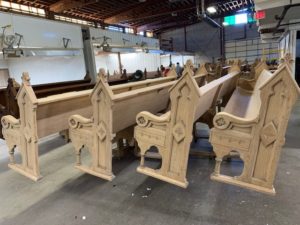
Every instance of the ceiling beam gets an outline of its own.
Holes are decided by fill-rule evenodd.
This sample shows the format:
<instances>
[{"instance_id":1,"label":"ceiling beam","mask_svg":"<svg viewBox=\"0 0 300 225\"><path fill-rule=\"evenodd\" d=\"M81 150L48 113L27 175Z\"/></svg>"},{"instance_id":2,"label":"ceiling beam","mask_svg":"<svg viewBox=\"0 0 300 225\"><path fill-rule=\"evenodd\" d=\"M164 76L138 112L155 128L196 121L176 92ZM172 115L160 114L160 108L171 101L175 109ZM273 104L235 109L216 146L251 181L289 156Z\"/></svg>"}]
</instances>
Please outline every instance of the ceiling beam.
<instances>
[{"instance_id":1,"label":"ceiling beam","mask_svg":"<svg viewBox=\"0 0 300 225\"><path fill-rule=\"evenodd\" d=\"M157 3L161 3L163 1L161 0L148 0L148 1L140 3L127 10L120 12L120 13L104 19L104 22L108 24L118 24L120 23L128 20L134 18L135 15L139 13L139 11L144 10L148 7Z\"/></svg>"},{"instance_id":2,"label":"ceiling beam","mask_svg":"<svg viewBox=\"0 0 300 225\"><path fill-rule=\"evenodd\" d=\"M153 23L138 27L137 29L138 33L139 31L150 30L155 30L176 25L179 25L188 24L192 21L188 20L180 20L178 21L175 20L171 21L161 21Z\"/></svg>"},{"instance_id":3,"label":"ceiling beam","mask_svg":"<svg viewBox=\"0 0 300 225\"><path fill-rule=\"evenodd\" d=\"M68 10L81 8L89 4L93 4L99 1L100 0L61 0L57 2L50 5L50 8L49 6L50 11L57 13L61 13Z\"/></svg>"}]
</instances>

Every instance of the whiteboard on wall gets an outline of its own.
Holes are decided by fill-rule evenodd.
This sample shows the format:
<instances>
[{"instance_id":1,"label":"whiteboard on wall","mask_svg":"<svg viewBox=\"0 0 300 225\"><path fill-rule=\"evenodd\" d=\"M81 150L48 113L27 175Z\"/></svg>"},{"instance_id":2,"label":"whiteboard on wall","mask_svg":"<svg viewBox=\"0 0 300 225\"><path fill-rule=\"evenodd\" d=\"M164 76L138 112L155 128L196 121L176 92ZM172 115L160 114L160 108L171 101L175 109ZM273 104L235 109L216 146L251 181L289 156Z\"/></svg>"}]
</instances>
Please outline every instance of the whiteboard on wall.
<instances>
[{"instance_id":1,"label":"whiteboard on wall","mask_svg":"<svg viewBox=\"0 0 300 225\"><path fill-rule=\"evenodd\" d=\"M86 74L84 58L81 56L73 56L71 57L36 57L16 58L12 58L8 59L8 64L10 76L16 79L17 82L21 82L21 77L23 72L28 72L31 79L31 84L38 84L59 82L63 81L76 80L83 79Z\"/></svg>"},{"instance_id":2,"label":"whiteboard on wall","mask_svg":"<svg viewBox=\"0 0 300 225\"><path fill-rule=\"evenodd\" d=\"M184 65L184 63L182 55L173 55L172 54L171 59L172 64L175 64L176 66L177 62L179 62L180 66L183 67Z\"/></svg>"},{"instance_id":3,"label":"whiteboard on wall","mask_svg":"<svg viewBox=\"0 0 300 225\"><path fill-rule=\"evenodd\" d=\"M165 67L168 67L170 64L170 55L162 55L160 56L161 64L162 65Z\"/></svg>"},{"instance_id":4,"label":"whiteboard on wall","mask_svg":"<svg viewBox=\"0 0 300 225\"><path fill-rule=\"evenodd\" d=\"M19 82L21 82L21 77L23 72L28 72L31 78L31 83L34 84L50 83L73 80L83 79L86 74L85 62L84 59L82 34L80 25L75 25L62 22L52 21L41 18L38 18L30 16L17 15L9 13L4 13L0 12L0 27L11 25L11 27L7 30L7 34L11 34L18 33L24 36L21 42L21 47L56 48L63 48L63 38L70 38L70 42L69 47L79 49L80 53L78 56L54 56L9 58L4 60L0 60L0 67L8 68L11 77L15 78Z\"/></svg>"},{"instance_id":5,"label":"whiteboard on wall","mask_svg":"<svg viewBox=\"0 0 300 225\"><path fill-rule=\"evenodd\" d=\"M107 53L103 54L95 55L95 57L96 71L98 72L100 68L106 69L104 70L111 75L112 75L115 70L118 75L120 72L119 65L118 54L114 53Z\"/></svg>"},{"instance_id":6,"label":"whiteboard on wall","mask_svg":"<svg viewBox=\"0 0 300 225\"><path fill-rule=\"evenodd\" d=\"M151 71L157 71L157 70L160 66L160 56L159 54L141 53L122 53L121 56L121 62L123 66L123 68L127 70L128 73L132 73L136 71L136 70L140 70L144 71L145 67L148 72Z\"/></svg>"}]
</instances>

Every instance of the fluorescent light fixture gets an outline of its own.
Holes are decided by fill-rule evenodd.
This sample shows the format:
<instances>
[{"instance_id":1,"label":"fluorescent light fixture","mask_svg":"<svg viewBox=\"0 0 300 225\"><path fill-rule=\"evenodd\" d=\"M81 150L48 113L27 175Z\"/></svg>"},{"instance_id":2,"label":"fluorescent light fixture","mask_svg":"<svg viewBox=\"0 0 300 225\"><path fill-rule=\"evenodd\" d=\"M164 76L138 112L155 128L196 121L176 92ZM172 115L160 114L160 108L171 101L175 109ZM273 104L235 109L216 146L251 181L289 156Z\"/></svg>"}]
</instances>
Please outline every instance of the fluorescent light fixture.
<instances>
[{"instance_id":1,"label":"fluorescent light fixture","mask_svg":"<svg viewBox=\"0 0 300 225\"><path fill-rule=\"evenodd\" d=\"M211 14L213 14L217 12L217 10L215 6L209 6L207 9L207 11Z\"/></svg>"},{"instance_id":2,"label":"fluorescent light fixture","mask_svg":"<svg viewBox=\"0 0 300 225\"><path fill-rule=\"evenodd\" d=\"M244 12L248 11L248 8L244 8L244 9L239 10L236 12Z\"/></svg>"},{"instance_id":3,"label":"fluorescent light fixture","mask_svg":"<svg viewBox=\"0 0 300 225\"><path fill-rule=\"evenodd\" d=\"M248 22L247 14L245 13L243 14L239 14L235 15L235 23L238 24L244 24Z\"/></svg>"}]
</instances>

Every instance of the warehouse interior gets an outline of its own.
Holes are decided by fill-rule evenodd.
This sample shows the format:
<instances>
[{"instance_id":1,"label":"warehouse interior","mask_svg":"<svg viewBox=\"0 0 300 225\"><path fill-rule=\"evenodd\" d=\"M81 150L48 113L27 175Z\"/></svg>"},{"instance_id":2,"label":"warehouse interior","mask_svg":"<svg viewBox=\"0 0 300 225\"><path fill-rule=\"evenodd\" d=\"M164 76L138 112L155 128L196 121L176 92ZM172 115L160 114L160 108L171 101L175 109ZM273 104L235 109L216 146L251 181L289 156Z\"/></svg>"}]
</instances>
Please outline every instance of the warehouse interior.
<instances>
[{"instance_id":1,"label":"warehouse interior","mask_svg":"<svg viewBox=\"0 0 300 225\"><path fill-rule=\"evenodd\" d=\"M0 0L0 200L0 225L120 225L169 225L298 225L300 221L300 140L300 0L79 0Z\"/></svg>"}]
</instances>

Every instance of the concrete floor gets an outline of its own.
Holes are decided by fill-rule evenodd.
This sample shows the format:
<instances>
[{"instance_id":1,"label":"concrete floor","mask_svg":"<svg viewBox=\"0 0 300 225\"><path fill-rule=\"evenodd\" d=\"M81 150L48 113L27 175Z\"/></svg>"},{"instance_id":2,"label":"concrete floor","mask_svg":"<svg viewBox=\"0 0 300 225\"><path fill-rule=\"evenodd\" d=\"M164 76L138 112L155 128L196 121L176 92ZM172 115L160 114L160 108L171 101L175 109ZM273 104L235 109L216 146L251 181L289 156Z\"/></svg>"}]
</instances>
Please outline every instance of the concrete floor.
<instances>
[{"instance_id":1,"label":"concrete floor","mask_svg":"<svg viewBox=\"0 0 300 225\"><path fill-rule=\"evenodd\" d=\"M73 168L75 159L72 144L65 144L61 137L54 136L43 139L40 145L40 162L41 172L44 177L41 181L35 183L7 168L8 156L4 142L0 146L0 225L76 225L80 224L93 225L117 225L121 224L140 225L195 225L199 224L208 225L240 225L300 225L300 102L299 100L290 119L286 138L286 142L278 169L275 187L278 194L274 197L212 181L209 178L214 166L213 160L190 157L187 177L190 183L188 189L182 189L158 180L137 173L138 159L129 157L113 161L113 167L116 178L111 183L80 172ZM238 174L242 167L242 163L236 159L229 163L224 163L225 171ZM191 146L196 149L199 145L207 146L204 140ZM158 162L151 161L152 166L158 166Z\"/></svg>"}]
</instances>

